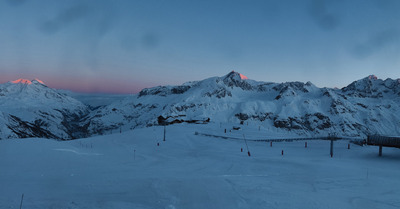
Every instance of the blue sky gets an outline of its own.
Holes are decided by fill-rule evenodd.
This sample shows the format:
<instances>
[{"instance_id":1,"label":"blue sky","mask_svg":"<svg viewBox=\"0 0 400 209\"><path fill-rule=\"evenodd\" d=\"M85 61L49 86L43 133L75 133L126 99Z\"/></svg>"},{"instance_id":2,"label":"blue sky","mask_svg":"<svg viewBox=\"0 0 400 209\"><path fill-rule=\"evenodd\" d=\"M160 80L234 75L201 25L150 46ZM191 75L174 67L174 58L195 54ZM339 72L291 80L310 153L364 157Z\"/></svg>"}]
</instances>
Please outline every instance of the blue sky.
<instances>
[{"instance_id":1,"label":"blue sky","mask_svg":"<svg viewBox=\"0 0 400 209\"><path fill-rule=\"evenodd\" d=\"M294 81L311 82L320 87L342 87L355 80L374 74L383 79L400 77L400 1L392 0L294 0L258 1L164 0L155 1L151 0L75 0L5 0L0 2L0 83L19 78L39 78L51 87L87 92L135 93L144 88L159 85L176 85L193 80L199 80L214 76L222 76L234 70L239 72L254 80L277 82Z\"/></svg>"}]
</instances>

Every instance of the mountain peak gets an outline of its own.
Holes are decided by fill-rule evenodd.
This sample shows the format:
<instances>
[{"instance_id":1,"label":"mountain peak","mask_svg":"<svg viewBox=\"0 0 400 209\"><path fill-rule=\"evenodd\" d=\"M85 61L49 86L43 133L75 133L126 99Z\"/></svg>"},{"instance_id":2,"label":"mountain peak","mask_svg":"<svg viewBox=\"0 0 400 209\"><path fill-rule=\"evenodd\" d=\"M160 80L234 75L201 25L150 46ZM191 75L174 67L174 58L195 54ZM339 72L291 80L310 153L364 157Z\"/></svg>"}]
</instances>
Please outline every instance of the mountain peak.
<instances>
[{"instance_id":1,"label":"mountain peak","mask_svg":"<svg viewBox=\"0 0 400 209\"><path fill-rule=\"evenodd\" d=\"M368 76L361 79L355 81L350 84L349 83L349 87L351 85L364 85L368 84L369 85L375 83L380 80L376 75L371 74L371 75Z\"/></svg>"},{"instance_id":2,"label":"mountain peak","mask_svg":"<svg viewBox=\"0 0 400 209\"><path fill-rule=\"evenodd\" d=\"M18 84L18 83L27 84L29 85L33 83L29 80L25 79L16 79L18 80L11 81L11 83Z\"/></svg>"},{"instance_id":3,"label":"mountain peak","mask_svg":"<svg viewBox=\"0 0 400 209\"><path fill-rule=\"evenodd\" d=\"M20 84L25 84L29 85L39 83L45 85L44 82L38 79L35 79L31 81L27 79L24 79L20 78L22 79L18 79L10 82L16 84L22 83Z\"/></svg>"},{"instance_id":4,"label":"mountain peak","mask_svg":"<svg viewBox=\"0 0 400 209\"><path fill-rule=\"evenodd\" d=\"M233 71L223 77L222 78L223 83L229 87L238 87L243 89L244 90L248 90L252 89L252 86L246 81L248 78L242 74L241 74L237 72Z\"/></svg>"},{"instance_id":5,"label":"mountain peak","mask_svg":"<svg viewBox=\"0 0 400 209\"><path fill-rule=\"evenodd\" d=\"M240 73L235 71L232 71L224 77L229 78L236 80L247 80L248 78L248 77Z\"/></svg>"},{"instance_id":6,"label":"mountain peak","mask_svg":"<svg viewBox=\"0 0 400 209\"><path fill-rule=\"evenodd\" d=\"M45 83L43 81L36 78L37 79L32 80L32 83L37 83L35 82L45 85Z\"/></svg>"},{"instance_id":7,"label":"mountain peak","mask_svg":"<svg viewBox=\"0 0 400 209\"><path fill-rule=\"evenodd\" d=\"M378 77L375 75L368 75L370 76L366 77L367 78L370 80L378 80Z\"/></svg>"}]
</instances>

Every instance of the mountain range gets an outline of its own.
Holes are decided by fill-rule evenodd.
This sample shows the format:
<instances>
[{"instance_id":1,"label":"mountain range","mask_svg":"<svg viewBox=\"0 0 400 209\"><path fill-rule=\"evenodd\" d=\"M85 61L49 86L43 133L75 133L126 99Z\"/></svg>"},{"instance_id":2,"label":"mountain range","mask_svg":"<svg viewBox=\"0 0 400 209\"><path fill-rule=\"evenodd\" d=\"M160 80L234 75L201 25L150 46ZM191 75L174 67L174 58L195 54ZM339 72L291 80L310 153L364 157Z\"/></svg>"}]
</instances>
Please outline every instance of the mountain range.
<instances>
[{"instance_id":1,"label":"mountain range","mask_svg":"<svg viewBox=\"0 0 400 209\"><path fill-rule=\"evenodd\" d=\"M255 126L261 126L270 133L287 133L291 135L312 136L324 136L330 134L341 136L363 136L371 134L394 135L400 135L400 79L390 79L382 80L372 75L356 81L341 89L325 88L318 88L310 82L305 83L299 82L274 83L251 80L239 73L233 71L221 77L212 77L204 80L188 82L178 86L160 86L144 89L138 93L104 106L94 107L85 104L69 96L63 91L50 88L38 79L32 81L21 79L16 81L0 84L0 139L11 138L40 137L66 140L135 129L136 127L166 125L178 123L217 124L227 124L235 126L246 123Z\"/></svg>"}]
</instances>

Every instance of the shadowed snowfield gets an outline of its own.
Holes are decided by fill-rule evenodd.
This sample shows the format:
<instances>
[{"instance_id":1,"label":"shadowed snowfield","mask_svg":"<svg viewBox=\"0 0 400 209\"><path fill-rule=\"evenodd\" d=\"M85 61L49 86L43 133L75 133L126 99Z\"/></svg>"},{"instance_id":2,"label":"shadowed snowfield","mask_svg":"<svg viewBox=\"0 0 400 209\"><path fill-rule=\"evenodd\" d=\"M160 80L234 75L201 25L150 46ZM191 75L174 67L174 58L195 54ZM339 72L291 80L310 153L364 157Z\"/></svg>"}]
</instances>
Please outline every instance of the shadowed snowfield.
<instances>
[{"instance_id":1,"label":"shadowed snowfield","mask_svg":"<svg viewBox=\"0 0 400 209\"><path fill-rule=\"evenodd\" d=\"M307 209L318 208L400 208L400 149L383 148L383 157L378 157L378 147L362 147L351 144L351 150L347 149L348 141L335 141L334 146L334 157L330 158L329 151L330 141L308 141L308 147L304 148L304 141L274 143L271 148L269 143L248 141L251 157L247 156L244 140L230 140L194 135L196 131L225 135L219 124L199 125L180 124L167 127L167 137L165 142L162 141L164 127L150 127L122 133L63 142L38 138L4 140L0 140L0 208L19 208L22 194L24 194L23 209L53 208L57 209L106 208L169 208L303 208ZM242 130L225 134L240 137L244 133L247 138L260 138L266 132L255 130ZM244 152L239 152L242 147Z\"/></svg>"}]
</instances>

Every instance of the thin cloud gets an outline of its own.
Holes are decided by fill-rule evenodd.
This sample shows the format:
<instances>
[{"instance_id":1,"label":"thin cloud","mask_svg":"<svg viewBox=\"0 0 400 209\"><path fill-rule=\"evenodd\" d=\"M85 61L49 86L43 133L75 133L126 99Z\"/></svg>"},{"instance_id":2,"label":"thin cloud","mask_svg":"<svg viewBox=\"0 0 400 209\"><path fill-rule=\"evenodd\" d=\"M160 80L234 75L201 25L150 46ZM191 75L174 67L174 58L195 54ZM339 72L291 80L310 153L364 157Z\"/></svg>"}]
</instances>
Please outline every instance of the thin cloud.
<instances>
[{"instance_id":1,"label":"thin cloud","mask_svg":"<svg viewBox=\"0 0 400 209\"><path fill-rule=\"evenodd\" d=\"M27 0L8 0L6 1L9 5L14 6L19 6L25 3Z\"/></svg>"},{"instance_id":2,"label":"thin cloud","mask_svg":"<svg viewBox=\"0 0 400 209\"><path fill-rule=\"evenodd\" d=\"M314 21L321 29L326 30L332 30L336 28L339 24L339 18L333 14L328 12L326 2L323 0L313 0L310 5L309 12L310 15Z\"/></svg>"},{"instance_id":3,"label":"thin cloud","mask_svg":"<svg viewBox=\"0 0 400 209\"><path fill-rule=\"evenodd\" d=\"M147 33L143 35L141 41L143 46L147 48L156 48L159 44L159 37L154 33Z\"/></svg>"},{"instance_id":4,"label":"thin cloud","mask_svg":"<svg viewBox=\"0 0 400 209\"><path fill-rule=\"evenodd\" d=\"M40 25L40 30L45 33L52 34L57 32L63 28L80 19L86 16L89 12L89 7L85 5L75 5L61 12L53 19L49 20Z\"/></svg>"},{"instance_id":5,"label":"thin cloud","mask_svg":"<svg viewBox=\"0 0 400 209\"><path fill-rule=\"evenodd\" d=\"M398 45L400 40L399 35L400 35L399 31L395 30L386 30L388 31L383 31L379 33L375 34L365 41L365 42L355 45L352 51L352 53L356 56L360 58L365 58L374 54L386 47L393 44Z\"/></svg>"}]
</instances>

